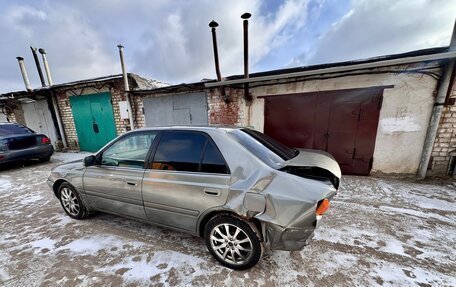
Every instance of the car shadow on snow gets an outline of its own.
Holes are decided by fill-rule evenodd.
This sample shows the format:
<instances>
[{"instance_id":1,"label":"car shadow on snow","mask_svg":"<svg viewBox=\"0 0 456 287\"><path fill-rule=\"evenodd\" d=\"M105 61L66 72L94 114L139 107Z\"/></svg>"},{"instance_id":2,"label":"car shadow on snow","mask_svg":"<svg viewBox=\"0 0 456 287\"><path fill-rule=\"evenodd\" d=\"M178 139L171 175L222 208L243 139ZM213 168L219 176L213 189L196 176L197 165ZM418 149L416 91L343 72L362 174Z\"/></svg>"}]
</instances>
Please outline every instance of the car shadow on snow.
<instances>
[{"instance_id":1,"label":"car shadow on snow","mask_svg":"<svg viewBox=\"0 0 456 287\"><path fill-rule=\"evenodd\" d=\"M19 169L29 167L34 167L42 165L44 166L45 165L52 161L52 158L51 161L44 162L39 160L30 160L18 161L9 163L5 163L1 164L0 162L0 172L3 171L14 171L15 169Z\"/></svg>"}]
</instances>

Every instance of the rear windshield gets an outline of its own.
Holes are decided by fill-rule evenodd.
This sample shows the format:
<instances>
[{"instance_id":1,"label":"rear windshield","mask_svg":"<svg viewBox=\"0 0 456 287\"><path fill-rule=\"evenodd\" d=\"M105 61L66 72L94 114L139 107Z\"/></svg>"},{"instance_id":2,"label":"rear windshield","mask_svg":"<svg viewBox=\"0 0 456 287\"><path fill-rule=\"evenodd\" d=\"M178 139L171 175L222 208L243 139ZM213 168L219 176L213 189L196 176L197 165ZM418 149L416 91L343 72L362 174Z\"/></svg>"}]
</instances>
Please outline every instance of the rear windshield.
<instances>
[{"instance_id":1,"label":"rear windshield","mask_svg":"<svg viewBox=\"0 0 456 287\"><path fill-rule=\"evenodd\" d=\"M291 159L296 156L299 152L297 149L290 148L266 135L257 131L250 129L242 129L238 130L234 130L230 133L245 147L264 162L273 167L277 167L283 162Z\"/></svg>"},{"instance_id":2,"label":"rear windshield","mask_svg":"<svg viewBox=\"0 0 456 287\"><path fill-rule=\"evenodd\" d=\"M34 132L28 128L22 125L18 124L0 124L0 136L4 136L20 134L33 134Z\"/></svg>"}]
</instances>

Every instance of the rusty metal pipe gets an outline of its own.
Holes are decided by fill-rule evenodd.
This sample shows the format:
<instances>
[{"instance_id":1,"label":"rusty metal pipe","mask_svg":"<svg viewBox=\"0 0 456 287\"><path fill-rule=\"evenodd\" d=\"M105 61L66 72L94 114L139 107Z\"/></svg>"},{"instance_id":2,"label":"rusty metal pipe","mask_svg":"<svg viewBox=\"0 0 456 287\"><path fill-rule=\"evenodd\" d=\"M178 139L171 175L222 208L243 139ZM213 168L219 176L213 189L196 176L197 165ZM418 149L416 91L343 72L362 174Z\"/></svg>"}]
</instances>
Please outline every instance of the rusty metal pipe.
<instances>
[{"instance_id":1,"label":"rusty metal pipe","mask_svg":"<svg viewBox=\"0 0 456 287\"><path fill-rule=\"evenodd\" d=\"M244 52L244 78L248 79L249 77L249 55L248 50L249 52L248 45L248 25L249 21L247 20L251 17L251 13L245 13L241 15L241 18L244 19L243 22L243 32ZM252 99L249 92L249 84L248 82L244 84L244 96L246 100L251 101Z\"/></svg>"},{"instance_id":2,"label":"rusty metal pipe","mask_svg":"<svg viewBox=\"0 0 456 287\"><path fill-rule=\"evenodd\" d=\"M221 75L219 61L218 50L216 32L216 27L219 27L218 23L213 20L209 23L209 27L211 27L211 31L212 37L214 56L215 68L217 77L217 81L221 82L222 81L222 77ZM226 96L224 86L220 87L220 92L224 101L229 103L229 98Z\"/></svg>"},{"instance_id":3,"label":"rusty metal pipe","mask_svg":"<svg viewBox=\"0 0 456 287\"><path fill-rule=\"evenodd\" d=\"M17 57L17 58L21 72L25 86L27 91L32 91L32 90L27 73L25 65L24 58L20 57Z\"/></svg>"},{"instance_id":4,"label":"rusty metal pipe","mask_svg":"<svg viewBox=\"0 0 456 287\"><path fill-rule=\"evenodd\" d=\"M37 69L41 83L42 87L45 87L46 85L43 73L42 72L41 66L37 55L37 49L30 46Z\"/></svg>"},{"instance_id":5,"label":"rusty metal pipe","mask_svg":"<svg viewBox=\"0 0 456 287\"><path fill-rule=\"evenodd\" d=\"M129 95L129 90L130 92L128 78L126 67L124 59L124 48L123 46L119 44L118 46L121 65L122 72L124 83L124 88L127 106L129 119L130 125L130 129L134 131L134 127L133 116L132 107Z\"/></svg>"}]
</instances>

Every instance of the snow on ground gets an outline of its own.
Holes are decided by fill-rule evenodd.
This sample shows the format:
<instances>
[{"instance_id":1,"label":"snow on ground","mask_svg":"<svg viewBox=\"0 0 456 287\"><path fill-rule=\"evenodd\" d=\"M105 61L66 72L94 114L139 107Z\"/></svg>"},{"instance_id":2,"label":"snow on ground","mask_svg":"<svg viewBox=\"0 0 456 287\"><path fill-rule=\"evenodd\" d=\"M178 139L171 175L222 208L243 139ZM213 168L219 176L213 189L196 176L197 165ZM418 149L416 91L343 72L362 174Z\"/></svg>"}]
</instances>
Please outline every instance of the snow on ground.
<instances>
[{"instance_id":1,"label":"snow on ground","mask_svg":"<svg viewBox=\"0 0 456 287\"><path fill-rule=\"evenodd\" d=\"M456 286L456 222L455 187L448 181L434 181L416 182L410 179L363 177L343 177L342 185L311 244L299 252L276 251L264 256L257 266L247 271L234 271L220 266L209 254L202 239L131 220L104 214L97 214L86 220L78 221L66 216L58 201L47 186L46 180L51 168L59 163L82 159L90 153L56 153L49 163L30 164L0 171L0 286L120 286L124 285L141 286L157 285L172 286L358 286Z\"/></svg>"}]
</instances>

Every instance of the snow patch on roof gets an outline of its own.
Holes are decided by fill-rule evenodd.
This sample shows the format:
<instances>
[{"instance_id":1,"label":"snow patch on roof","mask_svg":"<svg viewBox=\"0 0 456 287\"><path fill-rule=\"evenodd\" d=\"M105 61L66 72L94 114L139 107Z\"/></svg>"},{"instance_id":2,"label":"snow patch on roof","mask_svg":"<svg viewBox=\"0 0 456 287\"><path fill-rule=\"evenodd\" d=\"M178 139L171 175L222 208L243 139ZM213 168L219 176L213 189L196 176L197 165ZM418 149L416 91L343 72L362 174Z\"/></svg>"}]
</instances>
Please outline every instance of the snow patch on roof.
<instances>
[{"instance_id":1,"label":"snow patch on roof","mask_svg":"<svg viewBox=\"0 0 456 287\"><path fill-rule=\"evenodd\" d=\"M129 73L129 76L134 79L138 86L138 87L133 90L148 90L160 88L170 86L169 84L161 82L157 80L151 79L131 73Z\"/></svg>"}]
</instances>

